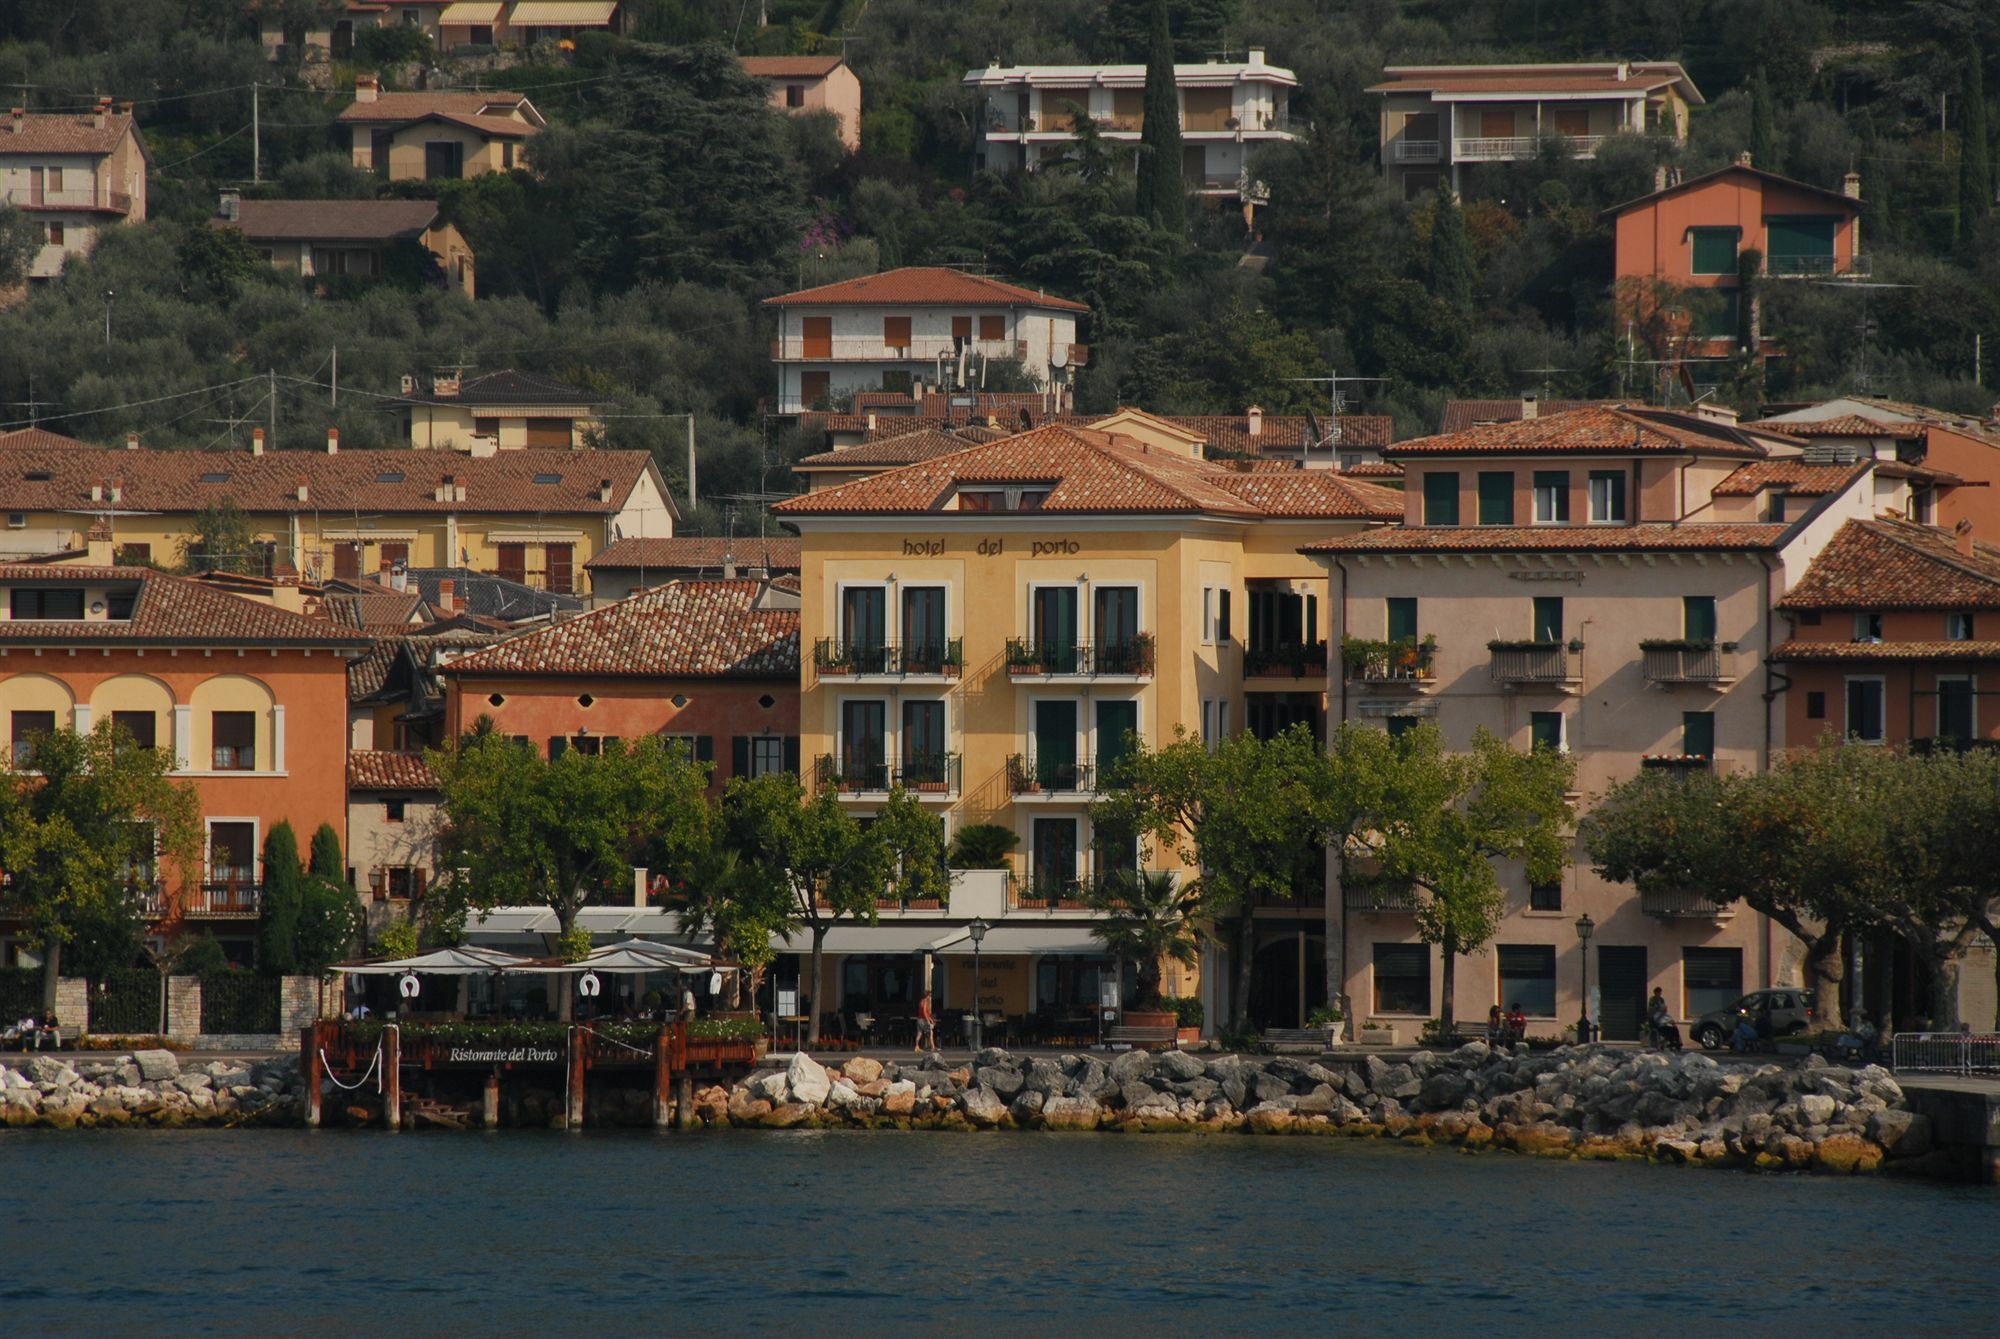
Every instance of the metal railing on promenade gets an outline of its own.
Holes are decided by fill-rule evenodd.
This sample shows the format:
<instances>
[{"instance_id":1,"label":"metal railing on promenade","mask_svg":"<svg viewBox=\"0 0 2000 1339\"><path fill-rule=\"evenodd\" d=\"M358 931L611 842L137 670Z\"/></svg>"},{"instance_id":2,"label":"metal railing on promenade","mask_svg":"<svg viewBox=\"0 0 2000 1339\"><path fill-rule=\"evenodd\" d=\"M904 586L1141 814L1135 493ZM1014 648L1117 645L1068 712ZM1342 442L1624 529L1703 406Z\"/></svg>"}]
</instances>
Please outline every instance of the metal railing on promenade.
<instances>
[{"instance_id":1,"label":"metal railing on promenade","mask_svg":"<svg viewBox=\"0 0 2000 1339\"><path fill-rule=\"evenodd\" d=\"M1894 1033L1891 1044L1892 1068L1899 1072L1910 1071L1960 1074L2000 1074L2000 1034L1961 1032L1935 1033Z\"/></svg>"}]
</instances>

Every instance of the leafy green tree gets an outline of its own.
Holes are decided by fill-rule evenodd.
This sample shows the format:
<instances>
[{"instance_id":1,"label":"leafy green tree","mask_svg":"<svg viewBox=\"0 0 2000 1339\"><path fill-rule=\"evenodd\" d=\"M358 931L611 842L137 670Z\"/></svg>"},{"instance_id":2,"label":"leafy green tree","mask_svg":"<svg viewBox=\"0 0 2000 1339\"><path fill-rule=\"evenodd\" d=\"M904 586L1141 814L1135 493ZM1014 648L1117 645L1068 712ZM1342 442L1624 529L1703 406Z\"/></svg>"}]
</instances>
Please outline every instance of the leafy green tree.
<instances>
[{"instance_id":1,"label":"leafy green tree","mask_svg":"<svg viewBox=\"0 0 2000 1339\"><path fill-rule=\"evenodd\" d=\"M690 760L684 748L651 736L632 744L610 741L598 757L568 749L552 760L497 733L466 735L455 748L425 754L439 778L444 822L440 843L440 866L464 874L449 881L450 896L480 911L506 905L544 905L556 913L561 933L570 932L582 907L621 888L642 856L650 854L658 870L684 878L708 843L707 766Z\"/></svg>"},{"instance_id":2,"label":"leafy green tree","mask_svg":"<svg viewBox=\"0 0 2000 1339\"><path fill-rule=\"evenodd\" d=\"M433 55L432 40L419 26L405 23L387 23L360 29L355 35L354 53L360 61L374 68L430 62Z\"/></svg>"},{"instance_id":3,"label":"leafy green tree","mask_svg":"<svg viewBox=\"0 0 2000 1339\"><path fill-rule=\"evenodd\" d=\"M1976 246L1992 209L1993 191L1988 113L1983 87L1983 55L1976 43L1966 55L1966 66L1961 95L1960 148L1958 184L1959 235L1962 246Z\"/></svg>"},{"instance_id":4,"label":"leafy green tree","mask_svg":"<svg viewBox=\"0 0 2000 1339\"><path fill-rule=\"evenodd\" d=\"M15 288L27 282L32 265L44 242L43 231L32 215L11 205L0 205L0 290Z\"/></svg>"},{"instance_id":5,"label":"leafy green tree","mask_svg":"<svg viewBox=\"0 0 2000 1339\"><path fill-rule=\"evenodd\" d=\"M288 820L274 825L265 839L263 855L263 888L260 909L258 944L260 964L265 971L276 974L290 974L296 971L296 951L307 876L300 860L295 833Z\"/></svg>"},{"instance_id":6,"label":"leafy green tree","mask_svg":"<svg viewBox=\"0 0 2000 1339\"><path fill-rule=\"evenodd\" d=\"M809 1041L818 1041L823 1002L823 947L827 933L844 919L875 924L881 902L947 896L942 821L898 787L866 828L843 807L836 791L824 787L807 797L797 778L786 773L732 781L724 795L721 819L725 842L753 865L763 884L743 889L750 924L786 929L805 928L811 937ZM782 916L781 925L772 925L774 913Z\"/></svg>"},{"instance_id":7,"label":"leafy green tree","mask_svg":"<svg viewBox=\"0 0 2000 1339\"><path fill-rule=\"evenodd\" d=\"M186 291L202 301L225 301L233 297L240 285L267 271L269 267L238 227L230 226L211 226L203 224L185 228L176 247L176 256Z\"/></svg>"},{"instance_id":8,"label":"leafy green tree","mask_svg":"<svg viewBox=\"0 0 2000 1339\"><path fill-rule=\"evenodd\" d=\"M201 507L193 519L193 534L181 541L181 571L191 574L212 571L241 573L254 570L254 532L247 517L233 499L225 498Z\"/></svg>"},{"instance_id":9,"label":"leafy green tree","mask_svg":"<svg viewBox=\"0 0 2000 1339\"><path fill-rule=\"evenodd\" d=\"M1138 201L1141 214L1154 226L1178 236L1186 227L1186 188L1182 176L1182 143L1178 94L1174 68L1174 48L1166 0L1154 0L1152 27L1147 60L1138 166Z\"/></svg>"},{"instance_id":10,"label":"leafy green tree","mask_svg":"<svg viewBox=\"0 0 2000 1339\"><path fill-rule=\"evenodd\" d=\"M1132 1007L1142 1010L1161 1009L1163 964L1169 960L1192 968L1198 963L1205 916L1196 884L1183 882L1173 871L1130 871L1086 889L1085 902L1102 917L1091 925L1091 933L1112 953L1137 964L1137 985Z\"/></svg>"},{"instance_id":11,"label":"leafy green tree","mask_svg":"<svg viewBox=\"0 0 2000 1339\"><path fill-rule=\"evenodd\" d=\"M0 866L9 872L25 941L44 957L44 1008L53 1009L64 952L91 925L135 914L129 889L134 871L149 868L162 857L184 870L199 869L201 842L199 799L191 785L171 779L171 752L125 747L108 717L84 735L68 729L34 737L24 772L8 757L0 774Z\"/></svg>"},{"instance_id":12,"label":"leafy green tree","mask_svg":"<svg viewBox=\"0 0 2000 1339\"><path fill-rule=\"evenodd\" d=\"M347 957L365 929L366 915L357 893L347 878L338 834L330 823L321 823L311 842L310 869L303 883L294 952L295 970L312 975L323 974L328 966Z\"/></svg>"},{"instance_id":13,"label":"leafy green tree","mask_svg":"<svg viewBox=\"0 0 2000 1339\"><path fill-rule=\"evenodd\" d=\"M1466 233L1465 220L1456 197L1442 184L1435 194L1429 256L1430 291L1454 316L1463 317L1471 312L1475 277L1472 250Z\"/></svg>"},{"instance_id":14,"label":"leafy green tree","mask_svg":"<svg viewBox=\"0 0 2000 1339\"><path fill-rule=\"evenodd\" d=\"M331 824L323 822L315 832L311 842L308 872L315 877L344 882L347 876L338 833Z\"/></svg>"}]
</instances>

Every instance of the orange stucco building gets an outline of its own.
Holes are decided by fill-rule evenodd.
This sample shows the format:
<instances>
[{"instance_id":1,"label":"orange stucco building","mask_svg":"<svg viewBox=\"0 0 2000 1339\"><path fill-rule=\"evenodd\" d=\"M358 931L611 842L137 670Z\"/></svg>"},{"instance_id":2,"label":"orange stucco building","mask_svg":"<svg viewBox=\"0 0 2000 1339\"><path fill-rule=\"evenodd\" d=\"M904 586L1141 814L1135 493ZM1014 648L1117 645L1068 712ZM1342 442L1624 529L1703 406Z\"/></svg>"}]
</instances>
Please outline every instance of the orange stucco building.
<instances>
[{"instance_id":1,"label":"orange stucco building","mask_svg":"<svg viewBox=\"0 0 2000 1339\"><path fill-rule=\"evenodd\" d=\"M55 564L0 566L0 718L6 719L13 765L31 769L36 735L66 728L87 731L104 719L114 720L142 746L172 751L174 777L193 786L199 797L205 831L201 868L135 871L134 885L151 919L207 929L246 961L260 904L263 840L277 822L289 819L303 848L321 823L331 823L346 843L346 660L368 645L353 629L148 569ZM15 958L19 944L6 942L0 956ZM0 905L0 942L8 923Z\"/></svg>"},{"instance_id":2,"label":"orange stucco building","mask_svg":"<svg viewBox=\"0 0 2000 1339\"><path fill-rule=\"evenodd\" d=\"M456 738L486 716L499 732L527 741L551 757L571 749L596 754L607 740L634 741L652 734L682 740L696 759L713 763L712 785L719 790L732 776L799 770L799 602L795 585L748 578L672 582L545 628L445 660L438 669L448 686L446 719L449 738Z\"/></svg>"}]
</instances>

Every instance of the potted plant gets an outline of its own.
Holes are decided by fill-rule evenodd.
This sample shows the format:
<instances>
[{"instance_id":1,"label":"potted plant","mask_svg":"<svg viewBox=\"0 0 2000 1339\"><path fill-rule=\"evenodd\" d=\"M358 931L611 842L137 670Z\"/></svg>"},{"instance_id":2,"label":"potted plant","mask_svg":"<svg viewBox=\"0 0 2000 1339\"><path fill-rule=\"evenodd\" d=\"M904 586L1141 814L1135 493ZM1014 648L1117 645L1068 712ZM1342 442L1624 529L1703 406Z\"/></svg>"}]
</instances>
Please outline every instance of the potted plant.
<instances>
[{"instance_id":1,"label":"potted plant","mask_svg":"<svg viewBox=\"0 0 2000 1339\"><path fill-rule=\"evenodd\" d=\"M1358 1038L1361 1044L1386 1046L1394 1044L1394 1030L1390 1024L1371 1019L1361 1025Z\"/></svg>"},{"instance_id":2,"label":"potted plant","mask_svg":"<svg viewBox=\"0 0 2000 1339\"><path fill-rule=\"evenodd\" d=\"M1176 1016L1177 1024L1176 1041L1181 1044L1192 1044L1200 1042L1204 1013L1202 1001L1197 996L1163 996L1163 1005L1172 1009Z\"/></svg>"},{"instance_id":3,"label":"potted plant","mask_svg":"<svg viewBox=\"0 0 2000 1339\"><path fill-rule=\"evenodd\" d=\"M1307 1026L1325 1029L1328 1047L1342 1044L1345 1034L1345 1014L1338 1006L1326 1006L1313 1010L1307 1017Z\"/></svg>"}]
</instances>

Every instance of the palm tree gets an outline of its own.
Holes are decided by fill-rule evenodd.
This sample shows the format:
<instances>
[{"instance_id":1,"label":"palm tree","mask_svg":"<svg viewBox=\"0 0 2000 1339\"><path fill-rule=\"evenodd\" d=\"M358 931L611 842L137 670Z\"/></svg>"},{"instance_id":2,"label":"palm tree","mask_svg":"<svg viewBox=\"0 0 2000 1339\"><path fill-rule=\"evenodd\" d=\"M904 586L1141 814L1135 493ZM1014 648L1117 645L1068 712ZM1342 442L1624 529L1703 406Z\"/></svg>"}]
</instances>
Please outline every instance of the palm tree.
<instances>
[{"instance_id":1,"label":"palm tree","mask_svg":"<svg viewBox=\"0 0 2000 1339\"><path fill-rule=\"evenodd\" d=\"M1107 917L1093 925L1090 932L1115 954L1138 963L1137 992L1133 1008L1157 1011L1162 1005L1161 983L1163 963L1170 960L1189 967L1196 965L1205 914L1195 883L1182 881L1173 871L1123 871L1088 888L1085 897L1089 906Z\"/></svg>"}]
</instances>

